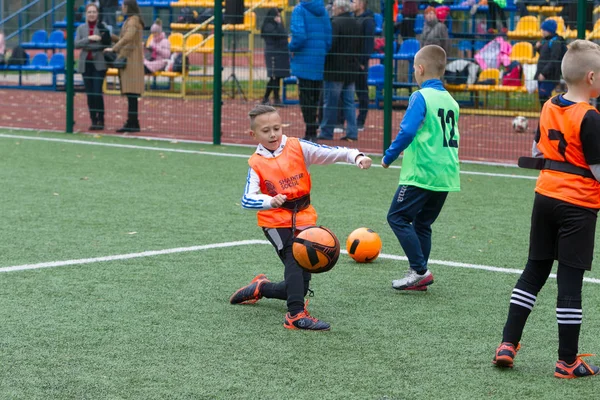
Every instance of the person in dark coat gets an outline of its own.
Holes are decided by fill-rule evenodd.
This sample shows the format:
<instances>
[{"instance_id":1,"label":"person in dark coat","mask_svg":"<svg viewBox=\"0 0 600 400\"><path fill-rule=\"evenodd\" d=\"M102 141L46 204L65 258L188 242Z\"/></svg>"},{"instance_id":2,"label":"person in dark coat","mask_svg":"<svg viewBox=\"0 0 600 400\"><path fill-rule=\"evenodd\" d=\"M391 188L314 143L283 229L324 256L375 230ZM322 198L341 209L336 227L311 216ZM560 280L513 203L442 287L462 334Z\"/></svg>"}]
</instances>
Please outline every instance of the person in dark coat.
<instances>
[{"instance_id":1,"label":"person in dark coat","mask_svg":"<svg viewBox=\"0 0 600 400\"><path fill-rule=\"evenodd\" d=\"M566 43L563 37L556 34L557 24L555 20L547 19L541 24L542 36L542 40L536 43L536 49L539 53L539 58L534 79L538 80L538 94L539 100L541 107L550 98L554 89L560 81L562 59L566 51Z\"/></svg>"},{"instance_id":2,"label":"person in dark coat","mask_svg":"<svg viewBox=\"0 0 600 400\"><path fill-rule=\"evenodd\" d=\"M315 141L318 126L317 113L320 93L322 86L325 57L331 47L332 39L331 24L324 5L323 0L301 0L293 9L291 17L290 32L291 40L288 46L291 56L291 73L298 78L298 83L300 106L306 127L304 139Z\"/></svg>"},{"instance_id":3,"label":"person in dark coat","mask_svg":"<svg viewBox=\"0 0 600 400\"><path fill-rule=\"evenodd\" d=\"M368 8L367 0L355 0L355 14L361 26L361 33L362 47L359 58L360 70L356 82L356 92L359 102L359 113L357 119L357 125L359 131L363 130L367 118L369 102L368 74L369 62L371 55L374 51L375 22L374 17L374 13Z\"/></svg>"},{"instance_id":4,"label":"person in dark coat","mask_svg":"<svg viewBox=\"0 0 600 400\"><path fill-rule=\"evenodd\" d=\"M267 75L270 79L267 84L267 88L262 101L263 104L269 104L269 96L273 92L273 105L278 106L282 105L280 98L280 79L289 76L290 63L289 58L287 33L281 19L280 11L276 8L272 8L268 12L261 29L261 35L265 43L265 62L267 70Z\"/></svg>"},{"instance_id":5,"label":"person in dark coat","mask_svg":"<svg viewBox=\"0 0 600 400\"><path fill-rule=\"evenodd\" d=\"M347 124L346 136L342 140L352 141L357 139L358 135L356 119L356 114L354 98L355 94L355 82L360 70L359 57L362 53L361 26L357 19L352 16L352 6L349 0L335 0L333 5L332 34L332 46L326 57L324 71L324 96L323 117L320 134L316 139L327 140L332 140L338 112L338 104L341 94L343 102L342 106Z\"/></svg>"}]
</instances>

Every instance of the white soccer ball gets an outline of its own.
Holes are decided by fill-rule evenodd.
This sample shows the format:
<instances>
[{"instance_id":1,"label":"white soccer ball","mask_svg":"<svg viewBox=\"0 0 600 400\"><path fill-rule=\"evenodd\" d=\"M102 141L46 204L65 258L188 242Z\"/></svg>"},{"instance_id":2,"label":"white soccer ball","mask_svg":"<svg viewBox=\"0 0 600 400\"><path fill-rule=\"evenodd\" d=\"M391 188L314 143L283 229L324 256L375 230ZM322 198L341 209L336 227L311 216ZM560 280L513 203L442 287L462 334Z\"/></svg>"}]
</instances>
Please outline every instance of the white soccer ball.
<instances>
[{"instance_id":1,"label":"white soccer ball","mask_svg":"<svg viewBox=\"0 0 600 400\"><path fill-rule=\"evenodd\" d=\"M519 133L523 133L527 131L528 129L528 121L526 117L522 116L518 116L513 119L512 124L512 125L514 132Z\"/></svg>"}]
</instances>

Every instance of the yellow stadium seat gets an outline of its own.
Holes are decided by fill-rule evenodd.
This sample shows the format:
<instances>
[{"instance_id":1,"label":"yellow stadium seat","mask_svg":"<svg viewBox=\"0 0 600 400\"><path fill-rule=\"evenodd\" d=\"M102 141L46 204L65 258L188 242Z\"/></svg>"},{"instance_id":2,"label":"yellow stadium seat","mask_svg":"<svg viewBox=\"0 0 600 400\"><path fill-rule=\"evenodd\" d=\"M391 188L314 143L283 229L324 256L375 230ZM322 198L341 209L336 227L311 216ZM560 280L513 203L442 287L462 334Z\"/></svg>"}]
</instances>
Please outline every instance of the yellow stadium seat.
<instances>
[{"instance_id":1,"label":"yellow stadium seat","mask_svg":"<svg viewBox=\"0 0 600 400\"><path fill-rule=\"evenodd\" d=\"M507 34L508 37L512 39L527 38L533 38L541 36L540 29L540 24L538 18L534 16L525 16L520 18L516 26L514 31L509 31ZM564 28L564 22L563 25Z\"/></svg>"},{"instance_id":2,"label":"yellow stadium seat","mask_svg":"<svg viewBox=\"0 0 600 400\"><path fill-rule=\"evenodd\" d=\"M183 47L183 34L179 33L171 33L171 34L168 38L169 41L171 46L171 51L174 52L181 52Z\"/></svg>"},{"instance_id":3,"label":"yellow stadium seat","mask_svg":"<svg viewBox=\"0 0 600 400\"><path fill-rule=\"evenodd\" d=\"M201 34L195 33L191 35L186 39L186 54L190 53L191 52L197 52L198 49L202 47L198 46L203 42L204 38L205 37Z\"/></svg>"},{"instance_id":4,"label":"yellow stadium seat","mask_svg":"<svg viewBox=\"0 0 600 400\"><path fill-rule=\"evenodd\" d=\"M586 34L586 39L589 40L596 40L600 39L600 18L594 25L592 32L588 34Z\"/></svg>"},{"instance_id":5,"label":"yellow stadium seat","mask_svg":"<svg viewBox=\"0 0 600 400\"><path fill-rule=\"evenodd\" d=\"M150 34L146 42L145 47L149 47L151 42L153 38L153 34Z\"/></svg>"},{"instance_id":6,"label":"yellow stadium seat","mask_svg":"<svg viewBox=\"0 0 600 400\"><path fill-rule=\"evenodd\" d=\"M252 11L244 13L244 24L236 24L234 29L234 25L224 25L223 28L224 31L230 31L234 30L239 31L252 31L256 30L256 14Z\"/></svg>"},{"instance_id":7,"label":"yellow stadium seat","mask_svg":"<svg viewBox=\"0 0 600 400\"><path fill-rule=\"evenodd\" d=\"M529 64L533 63L534 57L534 52L533 45L528 42L517 42L512 48L510 56L510 61L517 61L522 64Z\"/></svg>"}]
</instances>

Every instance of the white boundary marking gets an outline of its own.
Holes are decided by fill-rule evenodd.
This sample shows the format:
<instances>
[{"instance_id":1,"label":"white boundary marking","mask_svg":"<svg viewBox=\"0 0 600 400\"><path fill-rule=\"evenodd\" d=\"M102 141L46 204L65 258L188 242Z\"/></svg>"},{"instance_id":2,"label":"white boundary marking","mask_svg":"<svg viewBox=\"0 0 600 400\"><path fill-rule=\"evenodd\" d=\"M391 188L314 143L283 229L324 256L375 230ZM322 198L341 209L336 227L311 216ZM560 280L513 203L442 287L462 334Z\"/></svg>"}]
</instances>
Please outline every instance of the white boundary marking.
<instances>
[{"instance_id":1,"label":"white boundary marking","mask_svg":"<svg viewBox=\"0 0 600 400\"><path fill-rule=\"evenodd\" d=\"M180 149L133 145L110 143L106 143L78 140L27 136L7 134L0 134L0 138L43 141L61 143L108 147L155 151L192 154L218 156L222 157L249 158L248 154L238 154L214 152ZM530 176L513 174L490 173L473 171L460 171L461 174L470 175L486 176L530 180L537 180L537 176ZM391 169L400 169L400 166L390 166ZM373 167L381 167L381 165L373 164ZM352 164L340 163L340 165L350 165Z\"/></svg>"},{"instance_id":2,"label":"white boundary marking","mask_svg":"<svg viewBox=\"0 0 600 400\"><path fill-rule=\"evenodd\" d=\"M0 268L0 272L8 272L47 268L74 265L79 265L110 261L122 260L168 254L190 252L209 249L229 247L256 244L265 244L270 242L262 240L245 240L243 241L218 243L205 245L149 251L101 257L49 262L12 266Z\"/></svg>"},{"instance_id":3,"label":"white boundary marking","mask_svg":"<svg viewBox=\"0 0 600 400\"><path fill-rule=\"evenodd\" d=\"M257 244L264 245L270 245L270 242L265 240L244 240L242 241L216 243L204 245L159 250L108 256L101 257L50 262L12 266L0 268L0 272L9 272L75 265L79 265L146 257L150 257L160 255L190 252L213 249ZM495 267L483 265L449 261L437 260L429 260L428 264L471 269L513 274L521 274L522 270L516 269ZM407 257L389 254L380 254L379 258L392 260L407 261ZM583 277L585 282L600 284L600 279ZM556 274L550 274L550 278L556 278ZM347 251L342 249L341 254L347 254Z\"/></svg>"}]
</instances>

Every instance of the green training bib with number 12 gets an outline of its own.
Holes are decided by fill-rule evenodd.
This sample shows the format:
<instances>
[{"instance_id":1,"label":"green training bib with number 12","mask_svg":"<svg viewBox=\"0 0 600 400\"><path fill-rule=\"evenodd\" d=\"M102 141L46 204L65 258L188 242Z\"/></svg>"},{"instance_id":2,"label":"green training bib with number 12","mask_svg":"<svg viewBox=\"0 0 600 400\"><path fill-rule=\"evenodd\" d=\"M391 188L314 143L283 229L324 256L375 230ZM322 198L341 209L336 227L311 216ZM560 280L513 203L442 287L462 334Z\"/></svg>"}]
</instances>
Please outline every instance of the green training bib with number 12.
<instances>
[{"instance_id":1,"label":"green training bib with number 12","mask_svg":"<svg viewBox=\"0 0 600 400\"><path fill-rule=\"evenodd\" d=\"M458 150L460 137L458 126L459 106L452 96L446 91L442 91L430 88L419 89L426 103L426 116L414 139L404 152L400 177L400 185L410 185L433 191L460 191L460 183Z\"/></svg>"}]
</instances>

